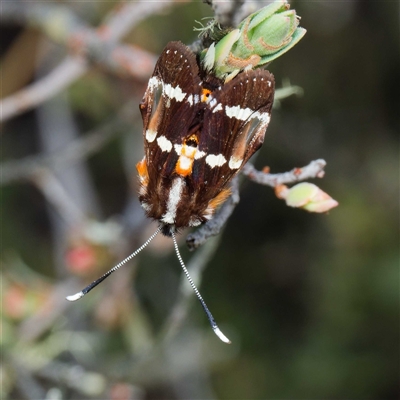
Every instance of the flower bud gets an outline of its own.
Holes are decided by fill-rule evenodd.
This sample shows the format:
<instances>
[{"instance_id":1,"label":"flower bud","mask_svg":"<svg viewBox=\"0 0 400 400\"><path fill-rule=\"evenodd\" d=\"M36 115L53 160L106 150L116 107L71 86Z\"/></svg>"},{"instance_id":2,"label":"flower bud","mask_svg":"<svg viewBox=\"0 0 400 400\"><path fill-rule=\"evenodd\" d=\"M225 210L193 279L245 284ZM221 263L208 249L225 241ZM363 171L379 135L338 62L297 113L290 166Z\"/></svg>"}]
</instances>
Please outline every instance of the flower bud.
<instances>
[{"instance_id":1,"label":"flower bud","mask_svg":"<svg viewBox=\"0 0 400 400\"><path fill-rule=\"evenodd\" d=\"M228 76L228 80L242 70L258 67L270 62L286 52L299 42L306 32L305 29L298 27L300 17L297 16L295 10L289 10L290 6L286 0L278 0L273 3L252 14L241 22L238 29L232 31L216 44L215 48L210 47L209 52L215 52L215 56L210 54L208 56L208 60L215 59L214 67L216 75L220 77L224 77Z\"/></svg>"},{"instance_id":2,"label":"flower bud","mask_svg":"<svg viewBox=\"0 0 400 400\"><path fill-rule=\"evenodd\" d=\"M287 188L285 185L281 185L276 188L276 193L278 197L285 200L287 205L291 207L300 208L310 212L322 213L326 212L335 207L338 206L338 202L331 197L317 186L310 183L304 182L296 185L291 188Z\"/></svg>"}]
</instances>

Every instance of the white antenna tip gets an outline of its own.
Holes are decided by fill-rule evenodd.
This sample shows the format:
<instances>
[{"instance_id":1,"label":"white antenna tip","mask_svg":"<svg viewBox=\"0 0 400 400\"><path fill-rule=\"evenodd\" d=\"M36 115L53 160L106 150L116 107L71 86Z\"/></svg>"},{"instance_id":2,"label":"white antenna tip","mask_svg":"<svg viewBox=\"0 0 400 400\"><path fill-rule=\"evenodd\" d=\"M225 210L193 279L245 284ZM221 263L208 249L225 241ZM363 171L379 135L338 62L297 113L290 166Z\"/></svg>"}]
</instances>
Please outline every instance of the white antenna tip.
<instances>
[{"instance_id":1,"label":"white antenna tip","mask_svg":"<svg viewBox=\"0 0 400 400\"><path fill-rule=\"evenodd\" d=\"M220 339L222 341L226 343L231 344L231 342L222 332L218 327L214 327L213 329L215 333Z\"/></svg>"},{"instance_id":2,"label":"white antenna tip","mask_svg":"<svg viewBox=\"0 0 400 400\"><path fill-rule=\"evenodd\" d=\"M66 297L67 300L73 302L71 301L75 301L78 300L84 296L84 294L81 290L81 292L79 292L73 295L69 296Z\"/></svg>"}]
</instances>

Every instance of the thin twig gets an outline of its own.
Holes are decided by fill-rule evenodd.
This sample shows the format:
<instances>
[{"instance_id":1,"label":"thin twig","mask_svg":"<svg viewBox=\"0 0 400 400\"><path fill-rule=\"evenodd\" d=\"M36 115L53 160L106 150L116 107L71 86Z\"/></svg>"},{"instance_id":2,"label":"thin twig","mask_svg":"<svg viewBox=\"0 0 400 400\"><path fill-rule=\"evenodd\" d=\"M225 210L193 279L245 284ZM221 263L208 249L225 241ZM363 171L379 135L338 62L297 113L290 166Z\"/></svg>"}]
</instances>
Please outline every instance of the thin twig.
<instances>
[{"instance_id":1,"label":"thin twig","mask_svg":"<svg viewBox=\"0 0 400 400\"><path fill-rule=\"evenodd\" d=\"M54 171L65 168L79 160L87 158L98 151L119 133L131 129L131 124L127 121L122 120L126 110L132 110L132 102L128 102L121 112L118 116L99 128L85 134L81 137L73 141L62 149L51 154L30 156L20 160L11 160L0 164L0 169L2 173L1 185L5 185L23 179L28 179L41 168L49 168Z\"/></svg>"},{"instance_id":2,"label":"thin twig","mask_svg":"<svg viewBox=\"0 0 400 400\"><path fill-rule=\"evenodd\" d=\"M87 68L87 64L82 58L74 57L67 57L62 63L43 78L26 87L14 94L0 101L0 121L3 122L29 109L41 104L48 99L51 98L64 89L84 74Z\"/></svg>"},{"instance_id":3,"label":"thin twig","mask_svg":"<svg viewBox=\"0 0 400 400\"><path fill-rule=\"evenodd\" d=\"M119 46L115 43L139 22L148 16L172 4L174 0L167 0L162 2L129 2L106 18L106 22L97 30L90 30L76 18L72 18L74 22L70 24L64 23L63 26L68 28L65 33L60 29L53 30L54 26L49 23L49 18L57 15L61 20L71 18L71 13L66 11L65 7L53 6L48 13L49 4L30 6L26 5L22 8L11 2L2 3L2 22L6 19L23 20L27 23L31 23L42 28L50 37L67 46L78 55L73 57L69 56L47 76L12 95L0 102L0 121L4 121L42 103L70 85L84 74L90 66L82 55L88 56L91 61L95 61L119 73L129 74L139 79L144 79L149 76L156 60L154 56L134 46ZM48 18L43 18L44 14Z\"/></svg>"},{"instance_id":4,"label":"thin twig","mask_svg":"<svg viewBox=\"0 0 400 400\"><path fill-rule=\"evenodd\" d=\"M306 179L317 178L322 178L324 175L324 168L326 164L325 160L321 159L313 160L308 165L301 168L295 168L289 172L273 174L256 170L253 165L248 163L243 168L241 172L254 182L275 188L278 185L295 183Z\"/></svg>"},{"instance_id":5,"label":"thin twig","mask_svg":"<svg viewBox=\"0 0 400 400\"><path fill-rule=\"evenodd\" d=\"M36 173L32 175L31 180L40 190L45 197L48 203L52 205L53 207L68 226L73 227L85 220L85 216L75 202L74 198L71 197L66 189L49 169L38 169Z\"/></svg>"},{"instance_id":6,"label":"thin twig","mask_svg":"<svg viewBox=\"0 0 400 400\"><path fill-rule=\"evenodd\" d=\"M296 168L288 172L276 174L272 174L256 170L252 164L247 164L242 168L242 173L257 183L273 187L283 184L293 183L312 178L322 178L324 175L324 169L326 162L321 159L317 159L306 166L301 168ZM238 178L236 177L232 182L232 194L217 213L212 220L208 222L196 231L187 236L186 242L189 249L193 250L202 245L210 237L218 234L225 223L232 213L239 201Z\"/></svg>"},{"instance_id":7,"label":"thin twig","mask_svg":"<svg viewBox=\"0 0 400 400\"><path fill-rule=\"evenodd\" d=\"M206 4L210 5L214 12L216 21L220 24L225 27L236 27L235 24L237 20L236 15L240 10L245 0L231 0L223 1L203 0Z\"/></svg>"},{"instance_id":8,"label":"thin twig","mask_svg":"<svg viewBox=\"0 0 400 400\"><path fill-rule=\"evenodd\" d=\"M141 1L123 3L118 3L105 17L103 22L97 29L93 29L83 21L69 8L61 5L36 3L30 4L23 2L3 2L2 7L2 23L12 23L27 24L39 28L53 41L67 47L72 51L79 54L87 53L95 59L105 58L104 47L108 47L122 38L135 26L149 16L158 12L174 2L174 0L166 0L162 2L149 2L145 0Z\"/></svg>"},{"instance_id":9,"label":"thin twig","mask_svg":"<svg viewBox=\"0 0 400 400\"><path fill-rule=\"evenodd\" d=\"M264 1L261 3L255 0L244 0L242 5L238 8L236 13L235 14L233 22L233 26L238 26L240 22L246 18L251 14L255 12L261 8L261 7L266 5Z\"/></svg>"}]
</instances>

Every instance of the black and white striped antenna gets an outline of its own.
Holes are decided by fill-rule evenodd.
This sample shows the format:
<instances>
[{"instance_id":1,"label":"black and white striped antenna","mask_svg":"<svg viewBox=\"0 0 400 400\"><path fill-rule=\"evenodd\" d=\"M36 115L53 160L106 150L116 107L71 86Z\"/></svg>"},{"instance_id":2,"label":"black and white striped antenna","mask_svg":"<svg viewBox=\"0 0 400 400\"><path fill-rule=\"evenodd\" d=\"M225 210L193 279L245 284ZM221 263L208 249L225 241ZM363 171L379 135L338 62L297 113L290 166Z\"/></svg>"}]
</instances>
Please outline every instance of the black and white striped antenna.
<instances>
[{"instance_id":1,"label":"black and white striped antenna","mask_svg":"<svg viewBox=\"0 0 400 400\"><path fill-rule=\"evenodd\" d=\"M191 286L202 306L207 316L211 326L215 334L219 337L221 341L230 344L231 342L222 332L217 325L212 314L211 313L208 308L199 291L195 285L183 261L179 251L174 231L171 231L173 241L175 249L178 259L185 274Z\"/></svg>"},{"instance_id":2,"label":"black and white striped antenna","mask_svg":"<svg viewBox=\"0 0 400 400\"><path fill-rule=\"evenodd\" d=\"M127 262L133 258L145 248L157 235L161 230L160 226L155 233L149 237L145 243L134 252L127 257L99 278L87 286L81 291L73 295L65 297L67 300L72 302L80 299L97 286L114 272L117 270Z\"/></svg>"},{"instance_id":3,"label":"black and white striped antenna","mask_svg":"<svg viewBox=\"0 0 400 400\"><path fill-rule=\"evenodd\" d=\"M207 316L214 333L220 338L220 340L226 343L232 343L222 332L217 325L212 314L209 310L199 291L193 281L183 261L178 248L174 230L172 228L170 232L174 245L175 251L181 266L193 290L201 304ZM155 233L153 233L145 243L134 252L103 275L99 278L87 286L81 291L73 295L65 297L67 300L72 302L80 299L83 297L108 277L113 273L143 250L158 234L164 227L160 226Z\"/></svg>"}]
</instances>

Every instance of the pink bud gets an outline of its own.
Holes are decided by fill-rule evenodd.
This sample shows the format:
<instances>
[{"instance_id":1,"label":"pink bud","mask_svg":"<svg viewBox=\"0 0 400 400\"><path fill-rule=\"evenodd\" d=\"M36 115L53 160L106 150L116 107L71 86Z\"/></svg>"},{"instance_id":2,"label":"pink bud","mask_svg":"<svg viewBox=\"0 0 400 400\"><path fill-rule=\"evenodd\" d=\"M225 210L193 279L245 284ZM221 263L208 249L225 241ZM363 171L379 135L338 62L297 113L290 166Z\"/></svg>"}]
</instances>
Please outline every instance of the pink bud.
<instances>
[{"instance_id":1,"label":"pink bud","mask_svg":"<svg viewBox=\"0 0 400 400\"><path fill-rule=\"evenodd\" d=\"M338 206L338 202L314 184L304 182L298 184L287 190L281 190L279 193L279 197L285 199L288 206L292 207L301 208L310 212L321 213L326 212L335 207Z\"/></svg>"}]
</instances>

